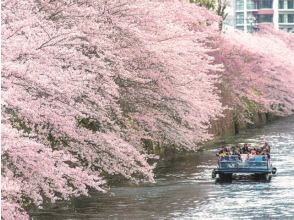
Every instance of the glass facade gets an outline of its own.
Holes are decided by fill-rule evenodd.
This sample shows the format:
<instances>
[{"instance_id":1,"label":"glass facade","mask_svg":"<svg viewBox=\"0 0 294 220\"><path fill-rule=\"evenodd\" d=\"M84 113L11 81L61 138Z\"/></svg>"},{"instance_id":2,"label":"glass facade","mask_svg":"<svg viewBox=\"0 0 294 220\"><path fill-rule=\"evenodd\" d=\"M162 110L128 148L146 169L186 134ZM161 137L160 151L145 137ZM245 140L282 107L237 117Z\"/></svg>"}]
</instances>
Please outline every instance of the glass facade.
<instances>
[{"instance_id":1,"label":"glass facade","mask_svg":"<svg viewBox=\"0 0 294 220\"><path fill-rule=\"evenodd\" d=\"M273 7L273 3L272 5L273 1L271 0L262 0L257 3L259 3L259 7L257 7L261 9L266 8L272 8Z\"/></svg>"},{"instance_id":2,"label":"glass facade","mask_svg":"<svg viewBox=\"0 0 294 220\"><path fill-rule=\"evenodd\" d=\"M293 0L289 0L287 1L288 9L294 9L294 1Z\"/></svg>"},{"instance_id":3,"label":"glass facade","mask_svg":"<svg viewBox=\"0 0 294 220\"><path fill-rule=\"evenodd\" d=\"M257 19L258 23L269 23L273 22L273 15L259 15Z\"/></svg>"},{"instance_id":4,"label":"glass facade","mask_svg":"<svg viewBox=\"0 0 294 220\"><path fill-rule=\"evenodd\" d=\"M285 18L284 15L285 14L279 14L279 23L284 23L285 21L285 19L283 18Z\"/></svg>"},{"instance_id":5,"label":"glass facade","mask_svg":"<svg viewBox=\"0 0 294 220\"><path fill-rule=\"evenodd\" d=\"M294 14L288 14L288 23L294 23Z\"/></svg>"},{"instance_id":6,"label":"glass facade","mask_svg":"<svg viewBox=\"0 0 294 220\"><path fill-rule=\"evenodd\" d=\"M242 0L236 0L236 10L244 10L244 1Z\"/></svg>"},{"instance_id":7,"label":"glass facade","mask_svg":"<svg viewBox=\"0 0 294 220\"><path fill-rule=\"evenodd\" d=\"M244 31L244 26L240 26L242 27L236 27L237 31L238 30Z\"/></svg>"},{"instance_id":8,"label":"glass facade","mask_svg":"<svg viewBox=\"0 0 294 220\"><path fill-rule=\"evenodd\" d=\"M259 23L274 23L274 26L289 32L294 32L294 0L276 0L278 4L278 8L282 10L277 11L273 8L273 4L274 0L236 0L235 8L236 12L235 13L235 28L239 30L244 30L245 28L247 32L253 32L257 31ZM274 14L278 16L277 20L273 21ZM246 21L244 17L247 13ZM246 22L247 27L244 27ZM244 9L244 2L246 4ZM246 11L243 10L246 8Z\"/></svg>"},{"instance_id":9,"label":"glass facade","mask_svg":"<svg viewBox=\"0 0 294 220\"><path fill-rule=\"evenodd\" d=\"M236 23L237 25L244 24L244 13L236 13Z\"/></svg>"},{"instance_id":10,"label":"glass facade","mask_svg":"<svg viewBox=\"0 0 294 220\"><path fill-rule=\"evenodd\" d=\"M284 9L284 0L279 0L279 9Z\"/></svg>"},{"instance_id":11,"label":"glass facade","mask_svg":"<svg viewBox=\"0 0 294 220\"><path fill-rule=\"evenodd\" d=\"M257 9L258 8L257 3L255 0L247 0L247 10Z\"/></svg>"}]
</instances>

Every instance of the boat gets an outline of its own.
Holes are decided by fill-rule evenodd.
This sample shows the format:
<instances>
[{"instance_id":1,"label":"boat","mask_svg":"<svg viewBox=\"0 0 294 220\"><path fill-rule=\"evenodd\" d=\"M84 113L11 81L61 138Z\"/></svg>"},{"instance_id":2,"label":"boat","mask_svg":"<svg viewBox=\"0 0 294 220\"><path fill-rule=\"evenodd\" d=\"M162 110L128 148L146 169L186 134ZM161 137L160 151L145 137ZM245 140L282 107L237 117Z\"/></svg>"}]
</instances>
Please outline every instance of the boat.
<instances>
[{"instance_id":1,"label":"boat","mask_svg":"<svg viewBox=\"0 0 294 220\"><path fill-rule=\"evenodd\" d=\"M239 155L234 155L218 156L218 163L217 168L213 169L212 174L212 178L216 178L218 174L219 180L232 180L233 174L251 174L258 178L258 179L262 179L266 181L271 181L272 176L276 174L277 170L276 168L272 166L271 160L265 155L256 155L252 156L247 154L243 154Z\"/></svg>"}]
</instances>

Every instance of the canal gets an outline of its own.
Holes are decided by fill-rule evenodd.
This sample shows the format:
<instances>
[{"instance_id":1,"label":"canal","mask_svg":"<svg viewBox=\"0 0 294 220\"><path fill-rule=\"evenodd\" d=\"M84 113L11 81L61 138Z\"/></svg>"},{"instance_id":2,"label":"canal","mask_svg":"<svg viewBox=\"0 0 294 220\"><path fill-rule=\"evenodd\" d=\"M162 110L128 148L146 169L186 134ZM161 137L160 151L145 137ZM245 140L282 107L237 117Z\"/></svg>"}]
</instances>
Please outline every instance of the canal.
<instances>
[{"instance_id":1,"label":"canal","mask_svg":"<svg viewBox=\"0 0 294 220\"><path fill-rule=\"evenodd\" d=\"M111 219L213 219L219 220L234 219L294 219L294 117L289 117L275 122L261 129L254 129L246 131L233 139L230 143L249 143L256 146L267 141L272 147L271 154L273 165L278 168L277 176L273 177L271 182L259 182L246 178L232 181L232 183L219 183L211 178L211 171L215 166L217 158L215 156L217 149L209 148L203 150L167 163L161 163L157 169L156 178L156 183L138 186L121 186L112 188L108 194L92 193L90 198L81 198L68 202L58 202L50 207L31 213L31 220L50 220Z\"/></svg>"}]
</instances>

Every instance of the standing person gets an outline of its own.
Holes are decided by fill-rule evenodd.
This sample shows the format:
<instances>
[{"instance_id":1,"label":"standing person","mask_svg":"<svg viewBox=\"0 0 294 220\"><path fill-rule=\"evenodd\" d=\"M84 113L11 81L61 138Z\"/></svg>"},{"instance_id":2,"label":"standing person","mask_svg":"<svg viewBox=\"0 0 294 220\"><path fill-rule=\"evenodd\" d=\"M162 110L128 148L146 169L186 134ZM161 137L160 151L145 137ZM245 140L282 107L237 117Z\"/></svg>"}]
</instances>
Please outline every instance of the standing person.
<instances>
[{"instance_id":1,"label":"standing person","mask_svg":"<svg viewBox=\"0 0 294 220\"><path fill-rule=\"evenodd\" d=\"M268 159L271 159L270 154L270 153L267 149L266 154Z\"/></svg>"},{"instance_id":2,"label":"standing person","mask_svg":"<svg viewBox=\"0 0 294 220\"><path fill-rule=\"evenodd\" d=\"M251 148L250 154L252 155L256 155L257 153L255 146L252 150Z\"/></svg>"},{"instance_id":3,"label":"standing person","mask_svg":"<svg viewBox=\"0 0 294 220\"><path fill-rule=\"evenodd\" d=\"M270 159L270 154L268 150L264 149L262 152L262 155L266 156L267 159Z\"/></svg>"},{"instance_id":4,"label":"standing person","mask_svg":"<svg viewBox=\"0 0 294 220\"><path fill-rule=\"evenodd\" d=\"M231 151L230 147L225 147L225 151L226 155L231 155Z\"/></svg>"},{"instance_id":5,"label":"standing person","mask_svg":"<svg viewBox=\"0 0 294 220\"><path fill-rule=\"evenodd\" d=\"M248 154L249 153L249 149L248 144L244 144L244 145L241 150L242 152L240 153L244 154Z\"/></svg>"},{"instance_id":6,"label":"standing person","mask_svg":"<svg viewBox=\"0 0 294 220\"><path fill-rule=\"evenodd\" d=\"M236 148L237 147L233 147L232 150L232 155L237 155L239 160L241 160L241 158L240 151L238 147Z\"/></svg>"},{"instance_id":7,"label":"standing person","mask_svg":"<svg viewBox=\"0 0 294 220\"><path fill-rule=\"evenodd\" d=\"M241 147L238 143L236 146L236 149L239 153L240 155L242 152Z\"/></svg>"},{"instance_id":8,"label":"standing person","mask_svg":"<svg viewBox=\"0 0 294 220\"><path fill-rule=\"evenodd\" d=\"M266 142L265 142L263 146L263 149L267 150L270 154L270 152L271 148L269 144Z\"/></svg>"}]
</instances>

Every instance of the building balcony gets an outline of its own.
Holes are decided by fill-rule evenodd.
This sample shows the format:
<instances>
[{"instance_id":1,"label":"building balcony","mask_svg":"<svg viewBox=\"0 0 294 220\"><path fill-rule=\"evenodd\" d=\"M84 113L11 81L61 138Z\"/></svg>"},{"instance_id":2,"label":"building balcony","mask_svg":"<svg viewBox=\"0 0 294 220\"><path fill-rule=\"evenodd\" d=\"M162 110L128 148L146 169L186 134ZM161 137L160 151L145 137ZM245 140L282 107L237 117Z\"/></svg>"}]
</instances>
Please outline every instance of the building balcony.
<instances>
[{"instance_id":1,"label":"building balcony","mask_svg":"<svg viewBox=\"0 0 294 220\"><path fill-rule=\"evenodd\" d=\"M257 12L258 15L270 15L274 14L274 10L272 9L259 9Z\"/></svg>"}]
</instances>

